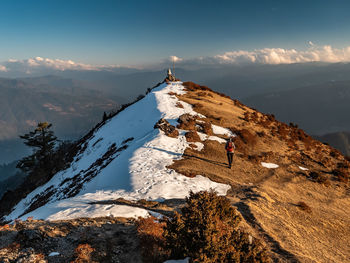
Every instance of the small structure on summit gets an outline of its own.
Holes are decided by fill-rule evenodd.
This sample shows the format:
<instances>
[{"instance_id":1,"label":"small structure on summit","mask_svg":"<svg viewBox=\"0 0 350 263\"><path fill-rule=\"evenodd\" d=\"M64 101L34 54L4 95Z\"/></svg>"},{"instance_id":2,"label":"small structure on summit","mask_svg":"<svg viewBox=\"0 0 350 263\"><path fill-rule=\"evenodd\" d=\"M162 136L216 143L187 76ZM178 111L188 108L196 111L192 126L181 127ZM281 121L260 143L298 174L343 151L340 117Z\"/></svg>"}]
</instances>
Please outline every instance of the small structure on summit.
<instances>
[{"instance_id":1,"label":"small structure on summit","mask_svg":"<svg viewBox=\"0 0 350 263\"><path fill-rule=\"evenodd\" d=\"M176 81L176 79L174 75L172 73L170 67L167 72L167 76L165 80L166 81Z\"/></svg>"}]
</instances>

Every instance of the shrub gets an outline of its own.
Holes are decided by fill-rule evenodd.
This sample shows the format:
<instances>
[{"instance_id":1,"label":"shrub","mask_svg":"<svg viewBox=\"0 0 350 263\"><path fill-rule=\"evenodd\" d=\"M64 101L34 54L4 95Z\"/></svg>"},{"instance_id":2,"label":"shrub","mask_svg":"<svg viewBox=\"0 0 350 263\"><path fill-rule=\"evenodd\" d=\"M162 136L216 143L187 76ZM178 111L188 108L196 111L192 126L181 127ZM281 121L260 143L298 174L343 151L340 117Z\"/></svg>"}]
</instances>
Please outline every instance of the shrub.
<instances>
[{"instance_id":1,"label":"shrub","mask_svg":"<svg viewBox=\"0 0 350 263\"><path fill-rule=\"evenodd\" d=\"M75 257L76 257L74 261L71 262L74 263L91 262L95 262L91 260L91 253L96 250L93 248L88 244L79 244L77 248L75 250Z\"/></svg>"},{"instance_id":2,"label":"shrub","mask_svg":"<svg viewBox=\"0 0 350 263\"><path fill-rule=\"evenodd\" d=\"M329 186L330 184L330 182L328 178L324 175L322 175L316 172L311 172L310 175L310 177L318 183L323 184L326 186Z\"/></svg>"},{"instance_id":3,"label":"shrub","mask_svg":"<svg viewBox=\"0 0 350 263\"><path fill-rule=\"evenodd\" d=\"M199 92L198 91L197 96L207 96L208 93L206 92Z\"/></svg>"},{"instance_id":4,"label":"shrub","mask_svg":"<svg viewBox=\"0 0 350 263\"><path fill-rule=\"evenodd\" d=\"M306 212L310 213L312 212L311 207L308 206L305 202L301 201L299 202L298 202L297 206L302 210Z\"/></svg>"},{"instance_id":5,"label":"shrub","mask_svg":"<svg viewBox=\"0 0 350 263\"><path fill-rule=\"evenodd\" d=\"M155 262L153 263L164 262L168 258L169 254L168 250L165 249L165 238L163 237L165 222L158 223L155 217L149 217L147 218L140 218L137 222L137 228L138 236L140 240L141 250L142 257L145 262Z\"/></svg>"},{"instance_id":6,"label":"shrub","mask_svg":"<svg viewBox=\"0 0 350 263\"><path fill-rule=\"evenodd\" d=\"M297 130L298 126L299 125L292 123L294 122L290 122L289 125L291 128L296 128Z\"/></svg>"},{"instance_id":7,"label":"shrub","mask_svg":"<svg viewBox=\"0 0 350 263\"><path fill-rule=\"evenodd\" d=\"M260 131L262 132L256 132L256 134L260 137L264 137L266 135L264 131Z\"/></svg>"},{"instance_id":8,"label":"shrub","mask_svg":"<svg viewBox=\"0 0 350 263\"><path fill-rule=\"evenodd\" d=\"M280 123L279 123L277 131L282 139L287 139L287 138L289 135L289 129L287 125Z\"/></svg>"},{"instance_id":9,"label":"shrub","mask_svg":"<svg viewBox=\"0 0 350 263\"><path fill-rule=\"evenodd\" d=\"M201 86L201 85L188 81L190 82L185 82L184 81L183 86L186 88L191 91L201 90L204 91L212 91L211 89L205 86Z\"/></svg>"},{"instance_id":10,"label":"shrub","mask_svg":"<svg viewBox=\"0 0 350 263\"><path fill-rule=\"evenodd\" d=\"M244 104L243 104L239 101L236 99L233 100L235 106L237 106L242 109L244 109Z\"/></svg>"},{"instance_id":11,"label":"shrub","mask_svg":"<svg viewBox=\"0 0 350 263\"><path fill-rule=\"evenodd\" d=\"M240 130L231 129L231 131L235 133L244 143L245 144L252 146L254 146L257 142L257 138L256 134L252 134L248 129L244 129Z\"/></svg>"},{"instance_id":12,"label":"shrub","mask_svg":"<svg viewBox=\"0 0 350 263\"><path fill-rule=\"evenodd\" d=\"M336 157L336 152L332 150L330 152L330 156L332 157Z\"/></svg>"},{"instance_id":13,"label":"shrub","mask_svg":"<svg viewBox=\"0 0 350 263\"><path fill-rule=\"evenodd\" d=\"M346 170L345 168L341 168L333 170L333 172L332 172L335 177L336 175L337 180L346 184L347 182L348 184L349 179L349 175Z\"/></svg>"},{"instance_id":14,"label":"shrub","mask_svg":"<svg viewBox=\"0 0 350 263\"><path fill-rule=\"evenodd\" d=\"M232 207L228 199L222 196L218 196L213 192L207 192L203 191L196 193L191 192L190 195L186 200L186 205L181 210L181 214L176 212L171 218L165 219L166 225L164 234L166 246L170 251L171 258L181 258L190 257L193 262L204 262L208 263L221 262L270 262L267 252L259 241L254 239L249 235L237 229L241 218L236 209Z\"/></svg>"}]
</instances>

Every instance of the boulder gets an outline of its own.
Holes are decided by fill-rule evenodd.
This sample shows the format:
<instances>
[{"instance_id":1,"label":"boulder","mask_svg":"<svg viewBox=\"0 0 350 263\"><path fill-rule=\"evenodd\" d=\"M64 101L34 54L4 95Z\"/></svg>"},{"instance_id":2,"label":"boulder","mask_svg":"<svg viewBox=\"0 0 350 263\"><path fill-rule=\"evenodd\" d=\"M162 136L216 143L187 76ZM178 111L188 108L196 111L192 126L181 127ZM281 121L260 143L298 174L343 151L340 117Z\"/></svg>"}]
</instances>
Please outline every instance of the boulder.
<instances>
[{"instance_id":1,"label":"boulder","mask_svg":"<svg viewBox=\"0 0 350 263\"><path fill-rule=\"evenodd\" d=\"M178 130L166 120L162 118L154 125L155 130L156 129L159 129L163 131L165 134L166 135L170 137L176 138L179 134Z\"/></svg>"}]
</instances>

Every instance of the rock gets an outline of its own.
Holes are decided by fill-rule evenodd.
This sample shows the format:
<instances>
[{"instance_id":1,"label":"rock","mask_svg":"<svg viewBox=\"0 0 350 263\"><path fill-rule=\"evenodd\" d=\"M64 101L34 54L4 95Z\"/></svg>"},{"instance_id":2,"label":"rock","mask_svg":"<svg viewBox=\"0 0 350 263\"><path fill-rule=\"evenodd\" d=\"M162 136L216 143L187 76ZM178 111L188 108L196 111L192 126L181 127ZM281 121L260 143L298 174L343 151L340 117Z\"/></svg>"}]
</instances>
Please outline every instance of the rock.
<instances>
[{"instance_id":1,"label":"rock","mask_svg":"<svg viewBox=\"0 0 350 263\"><path fill-rule=\"evenodd\" d=\"M195 131L190 131L185 134L185 135L187 142L201 142L201 140L197 132Z\"/></svg>"},{"instance_id":2,"label":"rock","mask_svg":"<svg viewBox=\"0 0 350 263\"><path fill-rule=\"evenodd\" d=\"M187 113L184 114L183 113L180 117L179 115L178 122L181 123L185 123L190 121L194 121L194 117L191 115Z\"/></svg>"},{"instance_id":3,"label":"rock","mask_svg":"<svg viewBox=\"0 0 350 263\"><path fill-rule=\"evenodd\" d=\"M45 263L48 261L46 260L44 255L39 253L40 254L35 253L34 249L29 247L29 248L24 249L21 251L20 252L16 260L16 262L21 263Z\"/></svg>"},{"instance_id":4,"label":"rock","mask_svg":"<svg viewBox=\"0 0 350 263\"><path fill-rule=\"evenodd\" d=\"M162 130L165 134L166 135L170 137L176 138L179 134L178 130L166 120L162 118L155 124L154 128Z\"/></svg>"},{"instance_id":5,"label":"rock","mask_svg":"<svg viewBox=\"0 0 350 263\"><path fill-rule=\"evenodd\" d=\"M42 237L39 231L37 230L27 229L23 229L25 230L21 230L18 234L18 237L25 239L29 241L35 241L42 240Z\"/></svg>"},{"instance_id":6,"label":"rock","mask_svg":"<svg viewBox=\"0 0 350 263\"><path fill-rule=\"evenodd\" d=\"M196 118L193 116L187 113L180 116L177 121L178 121L179 125L178 124L177 128L185 130L195 130L196 128Z\"/></svg>"}]
</instances>

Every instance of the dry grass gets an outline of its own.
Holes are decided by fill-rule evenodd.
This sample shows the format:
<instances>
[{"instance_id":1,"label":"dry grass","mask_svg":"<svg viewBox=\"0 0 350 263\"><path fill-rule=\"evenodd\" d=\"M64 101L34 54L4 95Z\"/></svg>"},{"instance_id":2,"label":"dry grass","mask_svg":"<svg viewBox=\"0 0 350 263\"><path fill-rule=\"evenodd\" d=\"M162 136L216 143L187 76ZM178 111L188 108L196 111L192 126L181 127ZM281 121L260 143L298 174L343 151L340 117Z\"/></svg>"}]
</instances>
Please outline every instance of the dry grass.
<instances>
[{"instance_id":1,"label":"dry grass","mask_svg":"<svg viewBox=\"0 0 350 263\"><path fill-rule=\"evenodd\" d=\"M310 177L317 182L317 183L322 184L328 187L331 184L329 178L328 180L327 176L316 172L310 172Z\"/></svg>"},{"instance_id":2,"label":"dry grass","mask_svg":"<svg viewBox=\"0 0 350 263\"><path fill-rule=\"evenodd\" d=\"M333 171L333 175L336 176L337 180L343 183L347 184L349 181L349 172L348 174L345 168L338 168L340 169L336 169Z\"/></svg>"},{"instance_id":3,"label":"dry grass","mask_svg":"<svg viewBox=\"0 0 350 263\"><path fill-rule=\"evenodd\" d=\"M169 251L165 250L165 240L163 236L165 223L163 221L162 223L158 222L156 218L151 216L147 218L141 218L136 222L137 226L137 232L140 240L141 252L144 262L149 262L160 263L167 259L169 255Z\"/></svg>"},{"instance_id":4,"label":"dry grass","mask_svg":"<svg viewBox=\"0 0 350 263\"><path fill-rule=\"evenodd\" d=\"M179 99L192 105L195 111L199 112L207 117L204 121L229 128L239 135L235 142L237 148L234 156L233 169L227 169L227 159L223 144L213 141L204 141L205 148L200 152L187 148L182 159L175 161L170 167L183 174L189 176L203 175L215 181L229 184L233 187L228 196L242 214L246 223L246 227L265 240L273 251L274 260L284 262L345 262L350 256L350 249L347 245L350 241L350 219L345 208L350 206L350 199L348 189L348 181L341 176L350 174L346 159L331 148L313 139L295 125L286 125L275 120L274 116L260 113L222 95L194 85L190 85L187 94L178 96ZM301 213L298 204L301 198L307 206L312 206L312 213ZM281 167L275 169L267 169L261 166L260 161L275 163ZM299 170L298 165L308 168L311 172Z\"/></svg>"}]
</instances>

